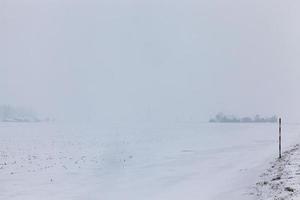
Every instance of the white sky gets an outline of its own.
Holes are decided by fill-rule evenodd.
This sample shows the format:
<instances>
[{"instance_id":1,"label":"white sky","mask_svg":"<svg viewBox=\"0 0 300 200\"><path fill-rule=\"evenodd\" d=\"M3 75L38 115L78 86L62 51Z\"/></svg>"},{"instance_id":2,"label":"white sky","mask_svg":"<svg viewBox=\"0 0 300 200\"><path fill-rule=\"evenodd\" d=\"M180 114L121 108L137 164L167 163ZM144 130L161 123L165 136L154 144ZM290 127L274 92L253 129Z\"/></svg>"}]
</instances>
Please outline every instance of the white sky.
<instances>
[{"instance_id":1,"label":"white sky","mask_svg":"<svg viewBox=\"0 0 300 200\"><path fill-rule=\"evenodd\" d=\"M21 106L31 107L38 111L48 113L59 118L93 118L114 121L144 121L205 120L220 111L230 114L245 115L261 114L266 115L277 114L291 121L300 122L300 54L299 1L265 0L184 0L101 0L97 1L87 0L0 0L0 105L5 103Z\"/></svg>"}]
</instances>

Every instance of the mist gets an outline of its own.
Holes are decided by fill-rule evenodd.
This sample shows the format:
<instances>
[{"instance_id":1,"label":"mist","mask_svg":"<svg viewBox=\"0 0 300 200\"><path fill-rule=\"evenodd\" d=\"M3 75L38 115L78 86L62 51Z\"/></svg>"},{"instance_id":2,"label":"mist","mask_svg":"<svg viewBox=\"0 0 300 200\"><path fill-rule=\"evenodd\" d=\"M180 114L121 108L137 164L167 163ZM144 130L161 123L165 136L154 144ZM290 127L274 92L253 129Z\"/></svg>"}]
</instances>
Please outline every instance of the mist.
<instances>
[{"instance_id":1,"label":"mist","mask_svg":"<svg viewBox=\"0 0 300 200\"><path fill-rule=\"evenodd\" d=\"M225 1L167 0L161 1L109 0L95 1L47 0L43 1L31 0L1 0L0 8L0 104L9 104L31 108L38 112L63 120L119 122L165 122L188 121L205 121L219 112L240 115L252 115L256 114L281 116L287 121L300 122L300 113L297 109L300 98L297 88L300 84L299 45L298 7L300 3L296 1L261 0L247 1L231 0Z\"/></svg>"}]
</instances>

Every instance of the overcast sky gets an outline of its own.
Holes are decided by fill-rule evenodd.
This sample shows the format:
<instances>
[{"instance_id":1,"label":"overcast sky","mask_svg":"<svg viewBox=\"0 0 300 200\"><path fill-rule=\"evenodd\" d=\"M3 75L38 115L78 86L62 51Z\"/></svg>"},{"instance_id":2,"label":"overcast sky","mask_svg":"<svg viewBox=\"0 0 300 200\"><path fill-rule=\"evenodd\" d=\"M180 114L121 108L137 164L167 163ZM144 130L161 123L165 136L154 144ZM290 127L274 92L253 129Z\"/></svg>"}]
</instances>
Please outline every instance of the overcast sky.
<instances>
[{"instance_id":1,"label":"overcast sky","mask_svg":"<svg viewBox=\"0 0 300 200\"><path fill-rule=\"evenodd\" d=\"M206 120L220 111L230 114L243 115L261 114L266 115L276 114L284 117L290 121L300 122L300 52L299 1L265 0L243 1L239 0L105 0L0 0L0 104L8 104L31 107L37 111L50 114L59 118L89 118L113 121L143 121Z\"/></svg>"}]
</instances>

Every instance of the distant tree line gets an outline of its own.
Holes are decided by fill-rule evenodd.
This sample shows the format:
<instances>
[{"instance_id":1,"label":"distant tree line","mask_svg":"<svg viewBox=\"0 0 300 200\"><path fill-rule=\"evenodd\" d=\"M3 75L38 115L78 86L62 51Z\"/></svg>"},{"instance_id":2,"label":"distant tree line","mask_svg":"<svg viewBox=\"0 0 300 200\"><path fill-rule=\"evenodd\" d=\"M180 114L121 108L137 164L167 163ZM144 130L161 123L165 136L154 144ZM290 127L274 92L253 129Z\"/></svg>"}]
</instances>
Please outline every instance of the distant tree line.
<instances>
[{"instance_id":1,"label":"distant tree line","mask_svg":"<svg viewBox=\"0 0 300 200\"><path fill-rule=\"evenodd\" d=\"M209 120L209 122L214 123L275 123L278 121L278 117L276 115L269 117L261 117L260 115L256 115L253 117L241 117L243 118L236 117L233 115L225 115L222 113L218 113L215 117Z\"/></svg>"},{"instance_id":2,"label":"distant tree line","mask_svg":"<svg viewBox=\"0 0 300 200\"><path fill-rule=\"evenodd\" d=\"M46 121L49 119L44 119L42 120L38 118L36 113L30 109L19 107L15 107L8 105L0 105L0 121L3 122L33 122Z\"/></svg>"}]
</instances>

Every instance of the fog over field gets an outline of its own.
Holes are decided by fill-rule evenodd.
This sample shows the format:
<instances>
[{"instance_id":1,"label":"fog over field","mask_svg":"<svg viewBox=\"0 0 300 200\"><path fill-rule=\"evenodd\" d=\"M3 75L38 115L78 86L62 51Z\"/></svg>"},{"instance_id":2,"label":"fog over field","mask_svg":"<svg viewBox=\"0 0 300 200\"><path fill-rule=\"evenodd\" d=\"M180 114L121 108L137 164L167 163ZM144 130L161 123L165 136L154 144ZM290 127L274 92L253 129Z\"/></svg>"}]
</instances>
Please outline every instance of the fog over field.
<instances>
[{"instance_id":1,"label":"fog over field","mask_svg":"<svg viewBox=\"0 0 300 200\"><path fill-rule=\"evenodd\" d=\"M289 121L299 122L300 114L296 108L300 99L297 87L300 83L299 72L299 40L298 11L299 1L260 0L248 1L231 0L225 1L189 0L185 1L153 0L155 1L115 0L88 1L52 0L39 1L35 0L1 0L0 8L0 104L9 104L29 107L60 119L140 122L145 121L161 122L170 121L206 121L218 112L247 116L256 114L271 115L276 114Z\"/></svg>"},{"instance_id":2,"label":"fog over field","mask_svg":"<svg viewBox=\"0 0 300 200\"><path fill-rule=\"evenodd\" d=\"M300 114L299 110L300 94L300 37L299 15L300 2L295 0L254 0L248 1L234 0L27 0L0 0L0 199L9 200L162 200L262 200L275 199L290 200L300 197ZM282 155L278 153L279 129L282 134ZM278 118L282 118L282 127L278 129Z\"/></svg>"}]
</instances>

